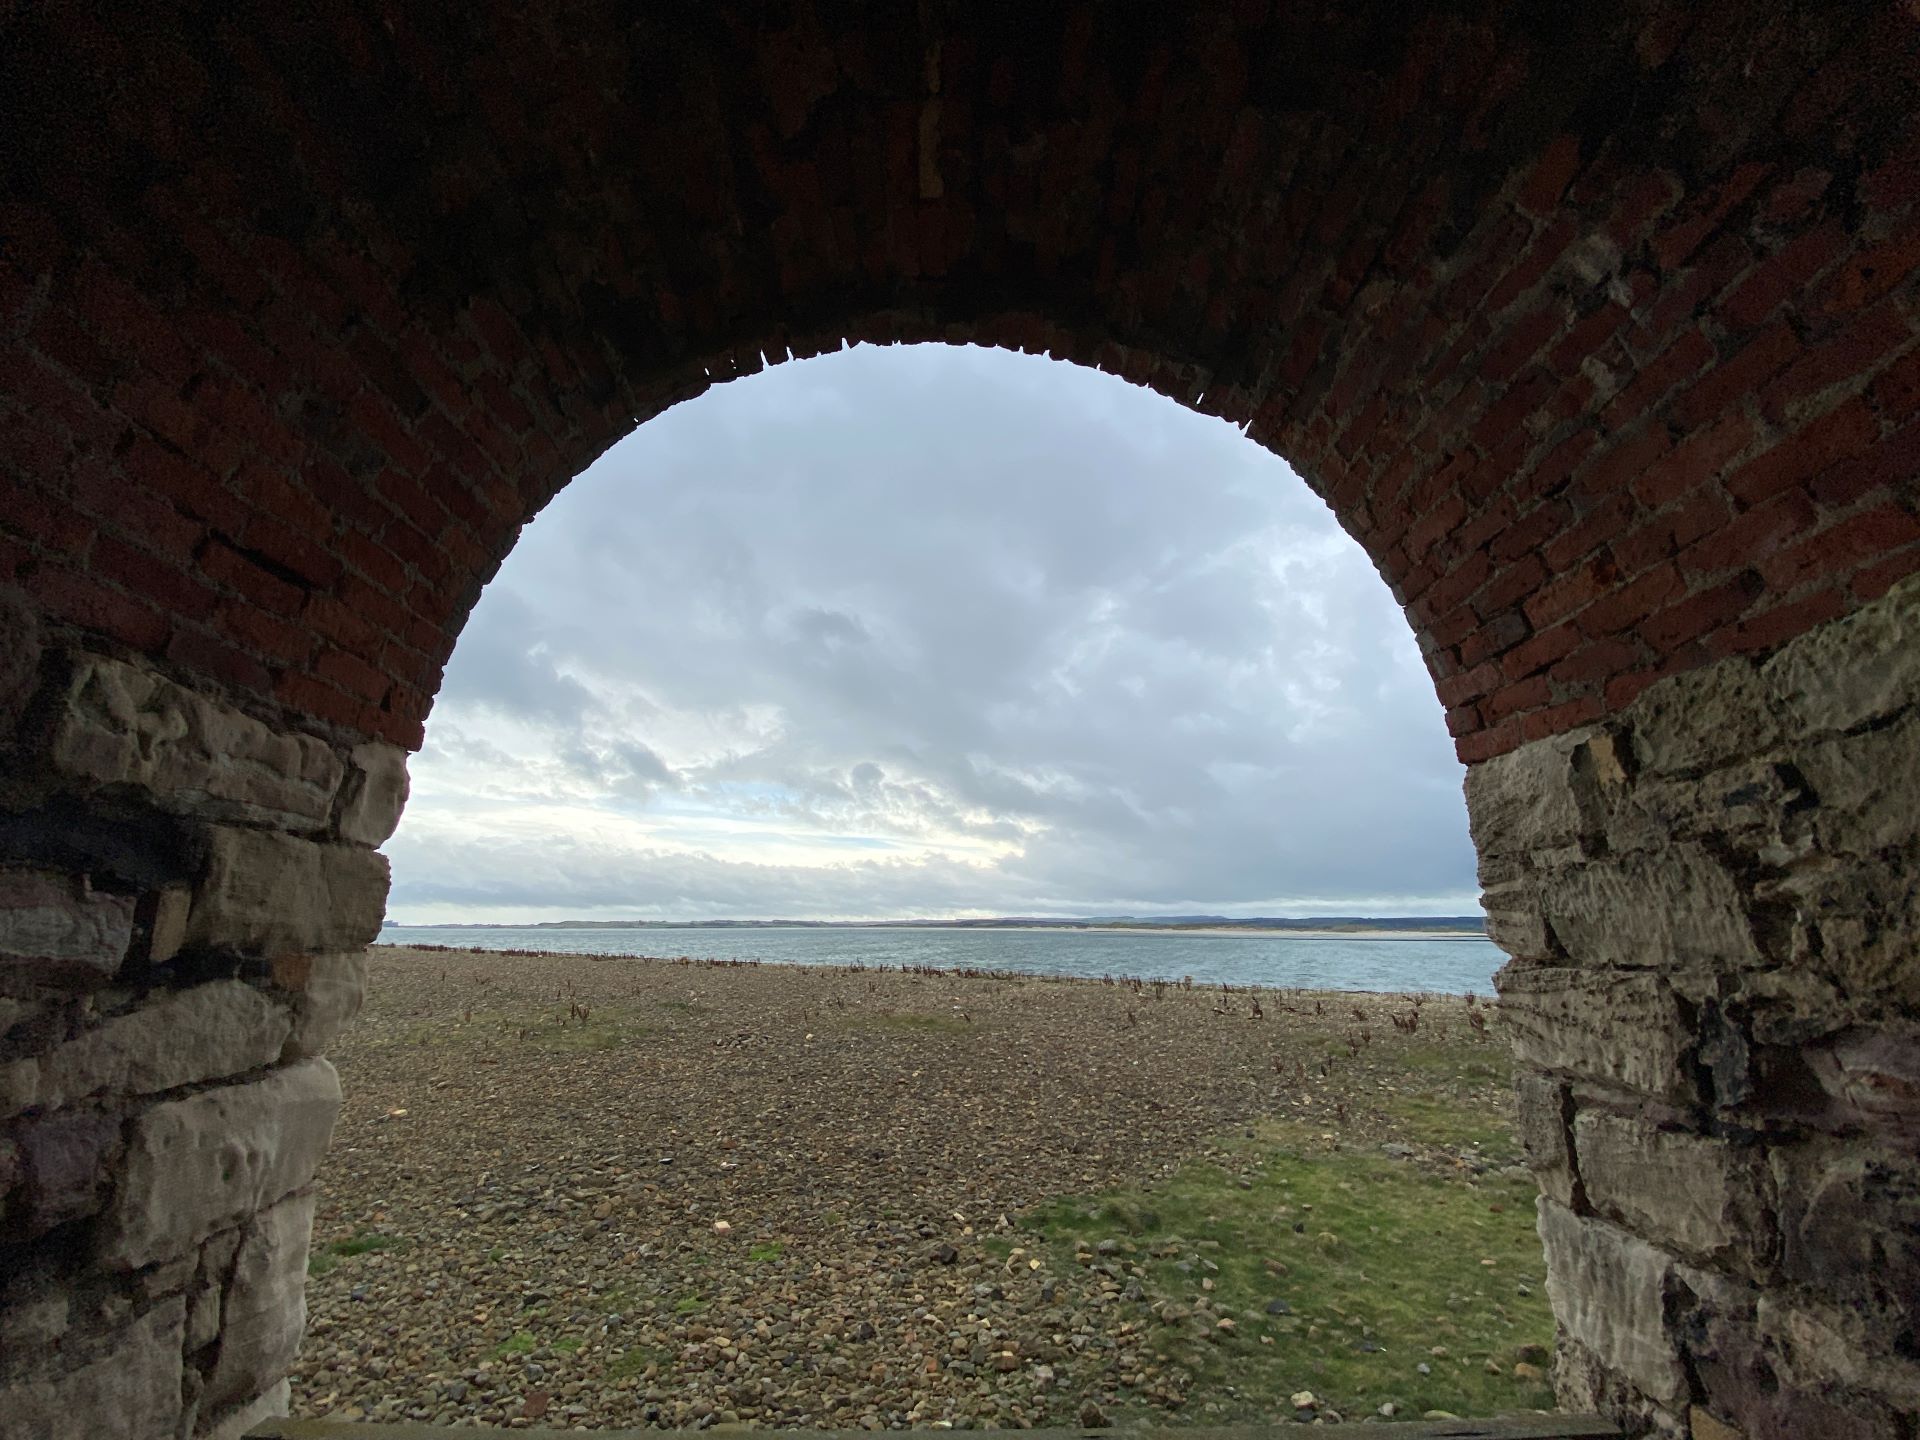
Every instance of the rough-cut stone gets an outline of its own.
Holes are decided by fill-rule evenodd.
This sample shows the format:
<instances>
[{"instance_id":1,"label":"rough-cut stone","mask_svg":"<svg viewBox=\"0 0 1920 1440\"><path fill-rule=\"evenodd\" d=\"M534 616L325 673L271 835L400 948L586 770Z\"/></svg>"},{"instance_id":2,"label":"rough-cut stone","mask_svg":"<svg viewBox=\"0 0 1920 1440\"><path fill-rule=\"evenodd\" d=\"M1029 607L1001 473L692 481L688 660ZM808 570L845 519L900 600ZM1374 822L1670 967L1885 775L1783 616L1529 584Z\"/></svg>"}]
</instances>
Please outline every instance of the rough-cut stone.
<instances>
[{"instance_id":1,"label":"rough-cut stone","mask_svg":"<svg viewBox=\"0 0 1920 1440\"><path fill-rule=\"evenodd\" d=\"M1850 1127L1870 1119L1902 1124L1920 1115L1920 1032L1910 1025L1899 1030L1853 1029L1840 1033L1820 1047L1803 1047L1799 1056Z\"/></svg>"},{"instance_id":2,"label":"rough-cut stone","mask_svg":"<svg viewBox=\"0 0 1920 1440\"><path fill-rule=\"evenodd\" d=\"M321 1054L360 1009L365 993L368 971L367 955L365 949L316 955L293 955L276 958L271 969L274 983L293 995L294 1023L282 1059L292 1060Z\"/></svg>"},{"instance_id":3,"label":"rough-cut stone","mask_svg":"<svg viewBox=\"0 0 1920 1440\"><path fill-rule=\"evenodd\" d=\"M192 903L192 890L184 886L168 886L150 892L142 898L136 914L137 923L143 933L136 937L136 952L149 966L165 964L176 956L185 942Z\"/></svg>"},{"instance_id":4,"label":"rough-cut stone","mask_svg":"<svg viewBox=\"0 0 1920 1440\"><path fill-rule=\"evenodd\" d=\"M1910 1349L1902 1353L1899 1341L1911 1342L1911 1335L1890 1337L1880 1316L1804 1301L1783 1290L1762 1291L1756 1302L1757 1330L1773 1356L1781 1379L1789 1386L1812 1393L1835 1387L1853 1388L1881 1398L1905 1413L1920 1411L1920 1361L1915 1360ZM1902 1319L1911 1325L1910 1311Z\"/></svg>"},{"instance_id":5,"label":"rough-cut stone","mask_svg":"<svg viewBox=\"0 0 1920 1440\"><path fill-rule=\"evenodd\" d=\"M1523 1071L1515 1079L1518 1136L1542 1191L1564 1205L1573 1206L1576 1176L1566 1115L1570 1102L1566 1086L1548 1077Z\"/></svg>"},{"instance_id":6,"label":"rough-cut stone","mask_svg":"<svg viewBox=\"0 0 1920 1440\"><path fill-rule=\"evenodd\" d=\"M1670 1405L1686 1394L1686 1375L1665 1320L1665 1296L1671 1261L1655 1247L1604 1221L1579 1216L1545 1196L1539 1202L1539 1230L1548 1261L1548 1284L1559 1322L1574 1339L1656 1401Z\"/></svg>"},{"instance_id":7,"label":"rough-cut stone","mask_svg":"<svg viewBox=\"0 0 1920 1440\"><path fill-rule=\"evenodd\" d=\"M219 1337L226 1288L240 1244L246 1233L242 1227L216 1233L203 1243L196 1257L194 1274L187 1294L188 1308L186 1349L195 1353Z\"/></svg>"},{"instance_id":8,"label":"rough-cut stone","mask_svg":"<svg viewBox=\"0 0 1920 1440\"><path fill-rule=\"evenodd\" d=\"M219 1349L202 1396L202 1414L215 1414L249 1402L283 1378L294 1357L305 1326L304 1284L314 1204L312 1192L291 1196L256 1217L240 1243L225 1296Z\"/></svg>"},{"instance_id":9,"label":"rough-cut stone","mask_svg":"<svg viewBox=\"0 0 1920 1440\"><path fill-rule=\"evenodd\" d=\"M1689 1411L1689 1426L1690 1440L1745 1440L1743 1432L1719 1419L1703 1406L1693 1405Z\"/></svg>"},{"instance_id":10,"label":"rough-cut stone","mask_svg":"<svg viewBox=\"0 0 1920 1440\"><path fill-rule=\"evenodd\" d=\"M1757 1147L1738 1147L1733 1142L1658 1128L1647 1121L1588 1110L1575 1118L1574 1133L1579 1172L1588 1201L1641 1235L1701 1256L1728 1255L1756 1270L1772 1250L1772 1236L1761 1187Z\"/></svg>"},{"instance_id":11,"label":"rough-cut stone","mask_svg":"<svg viewBox=\"0 0 1920 1440\"><path fill-rule=\"evenodd\" d=\"M1909 844L1920 831L1920 809L1899 779L1920 773L1920 715L1910 715L1900 721L1873 730L1807 746L1799 753L1798 766L1818 803L1813 822L1822 853L1868 855L1892 846Z\"/></svg>"},{"instance_id":12,"label":"rough-cut stone","mask_svg":"<svg viewBox=\"0 0 1920 1440\"><path fill-rule=\"evenodd\" d=\"M1671 970L1690 965L1743 969L1763 960L1752 930L1751 907L1726 867L1699 845L1671 844L1657 853L1600 857L1558 872L1543 884L1545 917L1569 957L1584 964Z\"/></svg>"},{"instance_id":13,"label":"rough-cut stone","mask_svg":"<svg viewBox=\"0 0 1920 1440\"><path fill-rule=\"evenodd\" d=\"M188 945L264 956L360 948L376 938L383 914L389 878L385 857L359 846L325 845L271 832L214 827L210 833L208 865L195 896L188 928Z\"/></svg>"},{"instance_id":14,"label":"rough-cut stone","mask_svg":"<svg viewBox=\"0 0 1920 1440\"><path fill-rule=\"evenodd\" d=\"M149 1440L174 1434L181 1414L181 1352L185 1304L177 1297L156 1306L115 1335L113 1352L61 1375L33 1379L8 1388L0 1421L7 1433L42 1440Z\"/></svg>"},{"instance_id":15,"label":"rough-cut stone","mask_svg":"<svg viewBox=\"0 0 1920 1440\"><path fill-rule=\"evenodd\" d=\"M1914 706L1920 691L1920 582L1920 577L1909 577L1876 603L1796 638L1762 666L1763 680L1794 735L1857 729Z\"/></svg>"},{"instance_id":16,"label":"rough-cut stone","mask_svg":"<svg viewBox=\"0 0 1920 1440\"><path fill-rule=\"evenodd\" d=\"M1471 831L1480 855L1532 853L1574 845L1588 828L1573 792L1573 753L1596 732L1580 731L1531 744L1470 768L1465 783Z\"/></svg>"},{"instance_id":17,"label":"rough-cut stone","mask_svg":"<svg viewBox=\"0 0 1920 1440\"><path fill-rule=\"evenodd\" d=\"M7 1144L0 1144L0 1180L9 1166L15 1174L11 1186L0 1184L4 1207L0 1212L0 1244L28 1240L67 1222L94 1214L103 1206L122 1144L121 1126L113 1116L82 1110L16 1121Z\"/></svg>"},{"instance_id":18,"label":"rough-cut stone","mask_svg":"<svg viewBox=\"0 0 1920 1440\"><path fill-rule=\"evenodd\" d=\"M329 823L344 768L331 748L313 736L281 731L140 667L91 655L77 661L52 737L52 768L69 780L136 787L157 808L215 818L243 819L293 830L317 830Z\"/></svg>"},{"instance_id":19,"label":"rough-cut stone","mask_svg":"<svg viewBox=\"0 0 1920 1440\"><path fill-rule=\"evenodd\" d=\"M117 974L131 944L135 897L95 891L85 878L35 870L0 870L0 982L102 983Z\"/></svg>"},{"instance_id":20,"label":"rough-cut stone","mask_svg":"<svg viewBox=\"0 0 1920 1440\"><path fill-rule=\"evenodd\" d=\"M151 1002L108 1021L45 1054L0 1067L0 1117L34 1106L50 1109L93 1094L148 1095L265 1066L278 1059L292 1025L291 1015L256 989L239 981L219 981L157 996Z\"/></svg>"},{"instance_id":21,"label":"rough-cut stone","mask_svg":"<svg viewBox=\"0 0 1920 1440\"><path fill-rule=\"evenodd\" d=\"M1736 659L1676 675L1650 688L1630 710L1633 754L1645 770L1668 775L1696 774L1724 764L1733 759L1760 754L1779 744L1783 733L1770 705L1765 684L1749 661Z\"/></svg>"},{"instance_id":22,"label":"rough-cut stone","mask_svg":"<svg viewBox=\"0 0 1920 1440\"><path fill-rule=\"evenodd\" d=\"M382 845L394 833L409 793L406 752L396 746L368 741L352 751L352 770L339 820L339 835L345 840L370 847Z\"/></svg>"},{"instance_id":23,"label":"rough-cut stone","mask_svg":"<svg viewBox=\"0 0 1920 1440\"><path fill-rule=\"evenodd\" d=\"M1775 1148L1770 1155L1782 1241L1780 1274L1889 1333L1907 1333L1909 1345L1920 1351L1920 1159L1910 1148L1877 1147L1861 1141L1819 1141Z\"/></svg>"},{"instance_id":24,"label":"rough-cut stone","mask_svg":"<svg viewBox=\"0 0 1920 1440\"><path fill-rule=\"evenodd\" d=\"M114 1268L134 1268L182 1254L214 1231L228 1227L308 1183L327 1145L340 1102L339 1080L327 1061L309 1058L249 1084L226 1087L154 1106L134 1123L114 1200L103 1220L99 1240L101 1263Z\"/></svg>"},{"instance_id":25,"label":"rough-cut stone","mask_svg":"<svg viewBox=\"0 0 1920 1440\"><path fill-rule=\"evenodd\" d=\"M267 1420L287 1415L290 1409L290 1381L283 1379L252 1402L213 1418L201 1420L194 1430L195 1440L239 1440Z\"/></svg>"},{"instance_id":26,"label":"rough-cut stone","mask_svg":"<svg viewBox=\"0 0 1920 1440\"><path fill-rule=\"evenodd\" d=\"M1509 965L1500 972L1501 1020L1519 1059L1542 1070L1554 1069L1616 1082L1651 1095L1687 1099L1695 1089L1685 1063L1693 1037L1682 1017L1680 1004L1663 978L1650 972L1598 972L1567 967Z\"/></svg>"}]
</instances>

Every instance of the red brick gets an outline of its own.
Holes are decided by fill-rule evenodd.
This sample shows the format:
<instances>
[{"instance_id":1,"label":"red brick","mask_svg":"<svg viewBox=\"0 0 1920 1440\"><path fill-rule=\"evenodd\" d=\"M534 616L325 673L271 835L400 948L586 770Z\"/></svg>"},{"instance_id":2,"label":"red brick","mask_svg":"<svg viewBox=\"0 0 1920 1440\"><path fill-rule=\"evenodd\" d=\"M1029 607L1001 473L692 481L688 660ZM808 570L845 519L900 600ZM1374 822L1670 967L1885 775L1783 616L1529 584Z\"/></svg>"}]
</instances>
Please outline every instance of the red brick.
<instances>
[{"instance_id":1,"label":"red brick","mask_svg":"<svg viewBox=\"0 0 1920 1440\"><path fill-rule=\"evenodd\" d=\"M289 616L298 612L304 600L304 591L262 566L221 539L215 537L201 550L199 562L201 574L216 585L238 593L252 603L280 616Z\"/></svg>"},{"instance_id":2,"label":"red brick","mask_svg":"<svg viewBox=\"0 0 1920 1440\"><path fill-rule=\"evenodd\" d=\"M1679 647L1737 619L1747 611L1764 588L1760 577L1752 571L1746 571L1707 590L1693 594L1652 614L1638 625L1637 633L1659 653L1670 653Z\"/></svg>"},{"instance_id":3,"label":"red brick","mask_svg":"<svg viewBox=\"0 0 1920 1440\"><path fill-rule=\"evenodd\" d=\"M1607 708L1600 695L1594 694L1575 698L1554 706L1528 713L1522 717L1520 737L1524 743L1547 739L1601 719Z\"/></svg>"},{"instance_id":4,"label":"red brick","mask_svg":"<svg viewBox=\"0 0 1920 1440\"><path fill-rule=\"evenodd\" d=\"M1564 685L1606 680L1637 665L1642 658L1641 647L1629 640L1613 637L1589 643L1554 664L1548 672L1549 679L1557 684Z\"/></svg>"},{"instance_id":5,"label":"red brick","mask_svg":"<svg viewBox=\"0 0 1920 1440\"><path fill-rule=\"evenodd\" d=\"M1793 489L1768 499L1691 545L1678 557L1682 574L1692 577L1707 576L1746 565L1756 555L1765 554L1787 538L1811 529L1817 521L1816 509L1804 493Z\"/></svg>"},{"instance_id":6,"label":"red brick","mask_svg":"<svg viewBox=\"0 0 1920 1440\"><path fill-rule=\"evenodd\" d=\"M97 536L90 553L90 569L97 575L159 605L172 614L193 619L205 619L212 611L216 597L209 587L177 566L111 536Z\"/></svg>"},{"instance_id":7,"label":"red brick","mask_svg":"<svg viewBox=\"0 0 1920 1440\"><path fill-rule=\"evenodd\" d=\"M1920 541L1920 522L1905 506L1892 502L1848 518L1802 540L1791 547L1759 559L1759 571L1771 588L1784 593L1812 579L1843 576L1882 556Z\"/></svg>"},{"instance_id":8,"label":"red brick","mask_svg":"<svg viewBox=\"0 0 1920 1440\"><path fill-rule=\"evenodd\" d=\"M1615 586L1619 576L1618 566L1609 551L1603 549L1599 554L1576 569L1559 575L1541 588L1526 601L1524 611L1535 629L1544 630L1574 614Z\"/></svg>"},{"instance_id":9,"label":"red brick","mask_svg":"<svg viewBox=\"0 0 1920 1440\"><path fill-rule=\"evenodd\" d=\"M295 711L329 724L369 733L363 723L364 707L360 701L302 671L289 670L280 674L274 682L273 694L275 698Z\"/></svg>"},{"instance_id":10,"label":"red brick","mask_svg":"<svg viewBox=\"0 0 1920 1440\"><path fill-rule=\"evenodd\" d=\"M1639 575L1599 597L1580 612L1576 623L1583 636L1598 639L1638 626L1645 618L1683 593L1685 588L1675 564L1667 563Z\"/></svg>"},{"instance_id":11,"label":"red brick","mask_svg":"<svg viewBox=\"0 0 1920 1440\"><path fill-rule=\"evenodd\" d=\"M150 604L115 589L94 578L62 567L39 567L31 577L31 595L50 617L117 640L142 653L157 653L166 640L171 622Z\"/></svg>"},{"instance_id":12,"label":"red brick","mask_svg":"<svg viewBox=\"0 0 1920 1440\"><path fill-rule=\"evenodd\" d=\"M1502 675L1509 682L1517 681L1545 669L1581 645L1583 638L1578 628L1569 624L1561 624L1539 632L1501 656Z\"/></svg>"},{"instance_id":13,"label":"red brick","mask_svg":"<svg viewBox=\"0 0 1920 1440\"><path fill-rule=\"evenodd\" d=\"M1515 605L1544 584L1548 577L1547 569L1536 556L1528 555L1519 558L1494 572L1488 581L1472 598L1472 605L1476 614L1484 621Z\"/></svg>"},{"instance_id":14,"label":"red brick","mask_svg":"<svg viewBox=\"0 0 1920 1440\"><path fill-rule=\"evenodd\" d=\"M1650 509L1657 509L1709 484L1725 466L1754 442L1760 433L1757 424L1743 413L1734 412L1687 437L1670 451L1649 464L1629 485L1634 496Z\"/></svg>"},{"instance_id":15,"label":"red brick","mask_svg":"<svg viewBox=\"0 0 1920 1440\"><path fill-rule=\"evenodd\" d=\"M1554 211L1581 162L1579 137L1571 134L1563 134L1555 137L1541 154L1516 198L1516 202L1521 209L1537 217L1546 217Z\"/></svg>"},{"instance_id":16,"label":"red brick","mask_svg":"<svg viewBox=\"0 0 1920 1440\"><path fill-rule=\"evenodd\" d=\"M1866 452L1879 432L1878 418L1863 399L1855 397L1782 439L1732 472L1726 480L1727 491L1744 505L1752 505L1792 487L1799 486L1837 464Z\"/></svg>"},{"instance_id":17,"label":"red brick","mask_svg":"<svg viewBox=\"0 0 1920 1440\"><path fill-rule=\"evenodd\" d=\"M386 674L364 659L335 648L326 648L321 651L314 666L314 673L321 679L365 700L377 703L386 693L391 682Z\"/></svg>"},{"instance_id":18,"label":"red brick","mask_svg":"<svg viewBox=\"0 0 1920 1440\"><path fill-rule=\"evenodd\" d=\"M1848 610L1848 600L1837 584L1795 601L1761 610L1733 626L1710 635L1705 643L1708 653L1716 657L1770 651L1818 625L1838 618Z\"/></svg>"},{"instance_id":19,"label":"red brick","mask_svg":"<svg viewBox=\"0 0 1920 1440\"><path fill-rule=\"evenodd\" d=\"M268 670L256 660L230 645L196 628L176 625L167 643L165 654L167 659L180 666L249 693L265 694L272 683Z\"/></svg>"},{"instance_id":20,"label":"red brick","mask_svg":"<svg viewBox=\"0 0 1920 1440\"><path fill-rule=\"evenodd\" d=\"M1907 319L1890 301L1861 316L1827 342L1809 348L1761 390L1758 397L1762 414L1779 425L1801 410L1827 408L1820 404L1821 393L1838 386L1853 385L1874 371L1884 359L1911 345L1914 338Z\"/></svg>"},{"instance_id":21,"label":"red brick","mask_svg":"<svg viewBox=\"0 0 1920 1440\"><path fill-rule=\"evenodd\" d=\"M1856 602L1864 604L1880 598L1893 586L1910 575L1920 571L1920 545L1914 545L1893 552L1855 572L1848 585Z\"/></svg>"},{"instance_id":22,"label":"red brick","mask_svg":"<svg viewBox=\"0 0 1920 1440\"><path fill-rule=\"evenodd\" d=\"M1837 220L1826 220L1760 261L1718 307L1721 319L1734 329L1753 329L1769 318L1776 309L1805 288L1812 279L1840 259L1851 245L1845 229Z\"/></svg>"},{"instance_id":23,"label":"red brick","mask_svg":"<svg viewBox=\"0 0 1920 1440\"><path fill-rule=\"evenodd\" d=\"M1757 390L1802 352L1802 342L1790 324L1781 321L1754 335L1746 344L1709 369L1675 401L1671 411L1675 420L1690 431L1720 418L1726 410Z\"/></svg>"},{"instance_id":24,"label":"red brick","mask_svg":"<svg viewBox=\"0 0 1920 1440\"><path fill-rule=\"evenodd\" d=\"M1548 704L1553 698L1552 685L1546 675L1536 675L1525 680L1506 684L1481 701L1479 707L1482 715L1489 724L1496 724L1511 716Z\"/></svg>"}]
</instances>

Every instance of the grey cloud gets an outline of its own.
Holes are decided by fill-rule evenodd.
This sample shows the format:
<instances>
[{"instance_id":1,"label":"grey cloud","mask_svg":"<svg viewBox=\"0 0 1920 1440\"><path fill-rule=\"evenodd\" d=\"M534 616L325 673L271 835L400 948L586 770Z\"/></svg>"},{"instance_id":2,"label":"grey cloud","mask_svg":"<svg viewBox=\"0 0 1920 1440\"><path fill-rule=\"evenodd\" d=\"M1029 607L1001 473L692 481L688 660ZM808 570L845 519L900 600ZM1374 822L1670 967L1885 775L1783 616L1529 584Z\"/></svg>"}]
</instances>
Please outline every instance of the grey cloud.
<instances>
[{"instance_id":1,"label":"grey cloud","mask_svg":"<svg viewBox=\"0 0 1920 1440\"><path fill-rule=\"evenodd\" d=\"M1370 564L1301 481L1233 430L1114 379L1031 357L931 347L843 352L719 388L652 421L560 496L532 526L475 613L449 667L441 707L465 729L491 711L538 727L580 776L786 818L827 832L1033 838L1000 866L785 873L653 853L608 860L607 906L670 889L689 914L795 912L803 900L833 914L937 911L940 907L1110 909L1115 902L1231 909L1287 897L1471 896L1475 883L1456 762L1408 628ZM782 716L779 736L675 773L659 756L649 714L727 715L766 706ZM465 857L460 903L495 904L523 862L564 895L565 877L528 855L487 861L483 846ZM449 858L396 843L396 905L449 884ZM605 695L645 695L616 712Z\"/></svg>"}]
</instances>

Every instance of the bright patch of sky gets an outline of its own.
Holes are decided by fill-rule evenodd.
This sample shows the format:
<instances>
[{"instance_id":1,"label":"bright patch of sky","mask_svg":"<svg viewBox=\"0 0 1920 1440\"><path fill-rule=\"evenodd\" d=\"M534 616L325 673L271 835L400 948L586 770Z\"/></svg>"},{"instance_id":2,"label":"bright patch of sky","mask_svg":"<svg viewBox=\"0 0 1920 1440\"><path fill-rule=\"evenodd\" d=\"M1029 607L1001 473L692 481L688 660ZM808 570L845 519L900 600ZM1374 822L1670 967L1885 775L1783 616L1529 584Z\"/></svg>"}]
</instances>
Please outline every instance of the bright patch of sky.
<instances>
[{"instance_id":1,"label":"bright patch of sky","mask_svg":"<svg viewBox=\"0 0 1920 1440\"><path fill-rule=\"evenodd\" d=\"M1368 560L1288 466L1228 426L1109 376L1032 356L925 345L848 350L717 387L645 424L565 489L527 531L466 625L413 769L413 797L394 840L391 918L404 924L558 919L887 918L1007 914L1475 914L1477 897L1458 766L1408 625Z\"/></svg>"}]
</instances>

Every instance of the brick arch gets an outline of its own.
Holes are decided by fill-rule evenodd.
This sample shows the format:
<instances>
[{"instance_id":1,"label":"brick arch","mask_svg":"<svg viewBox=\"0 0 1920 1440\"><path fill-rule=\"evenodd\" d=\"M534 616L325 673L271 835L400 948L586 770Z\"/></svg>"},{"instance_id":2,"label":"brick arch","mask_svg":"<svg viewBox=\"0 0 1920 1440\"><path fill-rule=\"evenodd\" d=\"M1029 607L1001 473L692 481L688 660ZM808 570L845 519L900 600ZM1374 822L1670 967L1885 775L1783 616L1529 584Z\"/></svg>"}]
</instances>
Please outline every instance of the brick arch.
<instances>
[{"instance_id":1,"label":"brick arch","mask_svg":"<svg viewBox=\"0 0 1920 1440\"><path fill-rule=\"evenodd\" d=\"M435 18L348 0L301 11L158 4L105 22L82 5L31 7L0 22L0 390L0 730L12 991L149 974L198 1005L218 973L288 1009L281 1057L324 1109L316 1048L384 893L377 857L445 660L470 607L531 513L633 425L714 382L849 341L973 340L1100 366L1234 422L1291 461L1371 555L1416 629L1464 761L1495 934L1515 956L1506 984L1563 1323L1562 1394L1672 1428L1696 1405L1759 1432L1899 1409L1913 1346L1847 1328L1862 1314L1882 1329L1913 1257L1886 1249L1920 1184L1886 1148L1910 1097L1914 838L1858 781L1900 770L1913 678L1899 663L1918 568L1920 152L1912 110L1920 32L1908 6L1458 3L1419 14L1381 0L1315 9L1248 3L1179 18L1137 8L727 6L652 20L589 0L544 11L481 2ZM106 1157L84 1193L53 1195L22 1166L40 1131L96 1115L45 1086L7 1118L24 1241L71 1258L72 1225L104 1226L103 1274L214 1242L284 1248L264 1193L213 1217L141 1211ZM195 1423L227 1424L272 1377L188 1354ZM1718 1190L1646 1212L1637 1190L1706 1175ZM1834 1255L1807 1237L1836 1206L1866 1214ZM130 1097L111 1116L136 1149L158 1110ZM13 1049L48 1074L51 1020ZM154 1305L157 1354L184 1345Z\"/></svg>"}]
</instances>

